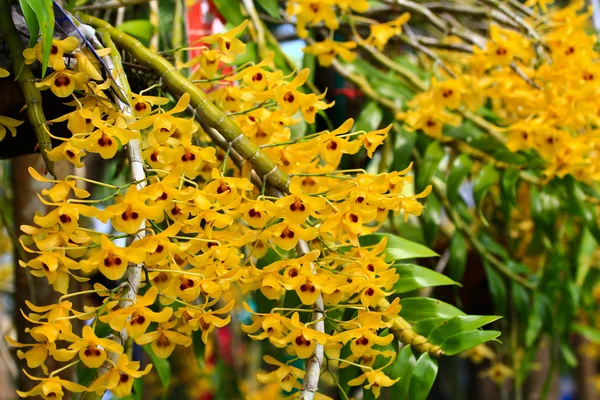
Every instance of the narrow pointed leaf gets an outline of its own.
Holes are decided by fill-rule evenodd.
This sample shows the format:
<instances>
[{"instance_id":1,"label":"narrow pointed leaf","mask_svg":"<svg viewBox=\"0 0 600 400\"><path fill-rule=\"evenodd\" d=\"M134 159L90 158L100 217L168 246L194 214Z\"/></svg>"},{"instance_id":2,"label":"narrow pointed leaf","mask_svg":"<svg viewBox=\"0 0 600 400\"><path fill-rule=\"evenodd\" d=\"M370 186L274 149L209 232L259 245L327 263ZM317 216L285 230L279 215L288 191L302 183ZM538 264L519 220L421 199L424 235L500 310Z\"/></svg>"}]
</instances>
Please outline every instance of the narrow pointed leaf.
<instances>
[{"instance_id":1,"label":"narrow pointed leaf","mask_svg":"<svg viewBox=\"0 0 600 400\"><path fill-rule=\"evenodd\" d=\"M30 36L28 47L33 47L37 42L39 34L40 29L38 20L36 15L34 11L26 0L18 0L21 7L27 26L29 30Z\"/></svg>"},{"instance_id":2,"label":"narrow pointed leaf","mask_svg":"<svg viewBox=\"0 0 600 400\"><path fill-rule=\"evenodd\" d=\"M459 333L473 330L497 320L501 318L500 316L458 316L450 319L433 330L432 330L428 336L428 340L435 344L442 344L446 339Z\"/></svg>"},{"instance_id":3,"label":"narrow pointed leaf","mask_svg":"<svg viewBox=\"0 0 600 400\"><path fill-rule=\"evenodd\" d=\"M400 378L400 380L393 385L391 389L391 399L405 399L408 393L410 383L417 361L410 346L408 345L402 348L392 366L390 377L392 379Z\"/></svg>"},{"instance_id":4,"label":"narrow pointed leaf","mask_svg":"<svg viewBox=\"0 0 600 400\"><path fill-rule=\"evenodd\" d=\"M48 65L51 48L53 39L55 18L54 17L53 0L26 0L29 5L35 14L37 18L39 31L41 31L42 49L42 78L45 76Z\"/></svg>"},{"instance_id":5,"label":"narrow pointed leaf","mask_svg":"<svg viewBox=\"0 0 600 400\"><path fill-rule=\"evenodd\" d=\"M461 232L455 232L452 237L450 242L447 272L449 277L457 281L461 281L466 268L467 256L467 243Z\"/></svg>"},{"instance_id":6,"label":"narrow pointed leaf","mask_svg":"<svg viewBox=\"0 0 600 400\"><path fill-rule=\"evenodd\" d=\"M457 157L453 163L448 177L447 184L447 196L451 204L454 204L458 199L459 190L460 186L464 180L469 174L473 166L473 162L467 154L462 154Z\"/></svg>"},{"instance_id":7,"label":"narrow pointed leaf","mask_svg":"<svg viewBox=\"0 0 600 400\"><path fill-rule=\"evenodd\" d=\"M397 293L406 293L421 288L434 286L457 285L461 286L459 283L454 281L446 276L430 269L413 264L396 264L395 267L400 277L398 281L394 285L394 291Z\"/></svg>"},{"instance_id":8,"label":"narrow pointed leaf","mask_svg":"<svg viewBox=\"0 0 600 400\"><path fill-rule=\"evenodd\" d=\"M484 343L495 339L500 336L501 332L499 331L493 331L471 330L473 331L462 332L454 335L446 339L440 346L444 350L445 354L449 356L457 354Z\"/></svg>"},{"instance_id":9,"label":"narrow pointed leaf","mask_svg":"<svg viewBox=\"0 0 600 400\"><path fill-rule=\"evenodd\" d=\"M435 358L431 358L428 353L423 353L416 363L414 371L412 375L409 387L409 398L412 400L426 400L435 380L437 374L438 368L437 360Z\"/></svg>"},{"instance_id":10,"label":"narrow pointed leaf","mask_svg":"<svg viewBox=\"0 0 600 400\"><path fill-rule=\"evenodd\" d=\"M466 315L462 311L451 305L435 299L419 297L414 297L412 298L405 298L400 301L402 308L399 314L409 322L418 322L425 319L435 317L448 319L457 316L462 316Z\"/></svg>"},{"instance_id":11,"label":"narrow pointed leaf","mask_svg":"<svg viewBox=\"0 0 600 400\"><path fill-rule=\"evenodd\" d=\"M479 214L482 221L487 227L489 224L482 212L481 208L483 200L486 195L491 187L498 182L500 176L498 172L493 164L486 164L481 170L477 176L474 181L473 192L475 203Z\"/></svg>"},{"instance_id":12,"label":"narrow pointed leaf","mask_svg":"<svg viewBox=\"0 0 600 400\"><path fill-rule=\"evenodd\" d=\"M378 244L384 237L388 238L387 246L385 251L386 257L386 262L409 259L435 257L439 255L425 246L391 234L381 233L377 233L359 237L360 246L370 246Z\"/></svg>"}]
</instances>

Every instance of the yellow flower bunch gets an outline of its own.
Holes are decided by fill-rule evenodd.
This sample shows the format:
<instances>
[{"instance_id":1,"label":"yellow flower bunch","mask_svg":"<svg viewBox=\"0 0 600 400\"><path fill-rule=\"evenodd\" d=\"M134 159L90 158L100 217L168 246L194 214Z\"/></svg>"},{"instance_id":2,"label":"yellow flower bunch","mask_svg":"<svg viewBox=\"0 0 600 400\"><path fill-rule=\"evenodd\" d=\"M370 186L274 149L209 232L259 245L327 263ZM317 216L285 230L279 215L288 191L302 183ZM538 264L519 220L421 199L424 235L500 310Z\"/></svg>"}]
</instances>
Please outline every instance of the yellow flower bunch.
<instances>
[{"instance_id":1,"label":"yellow flower bunch","mask_svg":"<svg viewBox=\"0 0 600 400\"><path fill-rule=\"evenodd\" d=\"M598 53L595 49L598 38L585 32L586 17L590 11L581 14L585 2L579 1L567 7L548 14L544 21L547 27L541 39L546 47L542 49L531 39L517 32L492 25L489 39L483 49L473 45L473 53L450 61L450 66L455 75L440 79L432 78L429 89L413 98L408 104L409 110L398 114L397 118L403 120L409 130L420 130L433 137L442 137L444 126L460 126L464 110L476 111L488 101L499 118L500 127L492 129L507 133L506 145L512 152L534 150L546 162L545 173L547 177L571 175L586 183L600 180L600 166L595 148L597 143L598 111L595 99L600 83L600 68L597 62ZM544 9L547 2L540 2L540 7Z\"/></svg>"},{"instance_id":2,"label":"yellow flower bunch","mask_svg":"<svg viewBox=\"0 0 600 400\"><path fill-rule=\"evenodd\" d=\"M33 226L24 226L23 246L34 257L20 266L28 267L34 276L44 278L63 296L58 304L43 306L30 305L31 313L23 315L35 325L30 332L35 344L10 343L28 351L18 353L32 368L43 367L48 356L66 364L65 369L80 363L92 369L104 365L107 370L87 388L48 374L34 390L19 395L62 398L64 390L98 392L109 390L118 398L130 394L133 380L149 372L127 357L127 342L98 337L95 328L102 323L139 345L149 345L158 358L168 358L177 346L190 346L196 331L207 344L214 330L230 324L232 313L240 310L231 294L257 292L274 301L293 291L301 301L296 309L275 308L268 313L258 313L244 303L254 322L243 328L253 340L265 340L305 360L321 346L336 359L343 344L351 346L352 358L339 361L360 366L362 373L351 385L365 385L379 395L379 388L395 383L372 364L378 356L390 363L395 354L376 350L373 346L389 344L394 335L379 336L400 309L398 299L381 312L377 308L399 278L395 268L385 260L386 239L374 246L360 247L359 236L377 231L391 213L419 216L424 208L419 201L430 193L431 187L416 195L404 195L404 189L412 183L411 166L402 171L370 175L363 170L339 170L343 155L364 151L371 158L391 128L353 132L351 118L337 128L293 139L291 129L301 119L313 123L318 112L332 106L324 98L301 90L310 73L308 68L287 76L273 68L271 53L260 64L240 66L234 74L222 72L246 46L235 37L245 29L245 23L229 32L204 39L206 43L215 45L192 62L194 77L208 77L194 84L211 90L207 97L228 114L248 137L290 177L289 194L271 193L258 183L245 162L235 165L227 157L231 154L211 145L204 127L186 113L191 101L189 93L182 94L173 108L164 110L170 99L133 93L131 100L132 115L127 115L108 98L108 83L97 82L86 67L73 72L61 63L64 51L74 51L69 40L55 42L55 71L38 86L51 88L58 97L74 96L74 110L54 121L65 122L72 135L48 154L53 161L66 160L79 167L85 154L98 153L103 159L111 159L125 146L139 145L147 174L145 179L120 186L95 181L113 194L103 199L90 199L90 194L79 187L80 177L50 181L31 169L33 178L54 184L39 197L53 209L45 215L36 215ZM258 374L259 382L275 382L284 390L299 387L303 372L268 357L265 361L280 368L272 374ZM70 292L70 279L86 283L95 272L120 283L112 290L98 284L82 292ZM77 310L66 298L93 292L102 298L101 305ZM303 317L316 308L339 329L328 334ZM110 223L115 232L109 235L87 228L86 218ZM345 308L358 310L354 319L338 322L327 314ZM257 262L270 250L282 258L259 268ZM337 1L336 8L364 8L366 3ZM350 45L331 44L331 50L345 58ZM307 19L311 24L328 18L325 3L322 12ZM73 331L72 318L89 322L80 333ZM329 51L314 48L319 57L330 57ZM115 239L133 239L123 247ZM32 49L26 56L37 56L38 49Z\"/></svg>"}]
</instances>

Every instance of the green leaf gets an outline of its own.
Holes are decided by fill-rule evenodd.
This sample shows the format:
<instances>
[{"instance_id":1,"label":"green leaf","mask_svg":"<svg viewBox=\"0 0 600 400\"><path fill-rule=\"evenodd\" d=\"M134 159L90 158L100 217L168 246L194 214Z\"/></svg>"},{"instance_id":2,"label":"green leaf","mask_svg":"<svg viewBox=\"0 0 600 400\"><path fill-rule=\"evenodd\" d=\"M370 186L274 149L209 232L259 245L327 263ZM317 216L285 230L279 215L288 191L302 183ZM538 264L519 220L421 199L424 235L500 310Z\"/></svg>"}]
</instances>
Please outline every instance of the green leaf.
<instances>
[{"instance_id":1,"label":"green leaf","mask_svg":"<svg viewBox=\"0 0 600 400\"><path fill-rule=\"evenodd\" d=\"M488 341L493 340L500 336L501 332L499 331L493 331L471 330L473 331L462 332L454 335L446 339L440 346L447 356L454 355L484 343Z\"/></svg>"},{"instance_id":2,"label":"green leaf","mask_svg":"<svg viewBox=\"0 0 600 400\"><path fill-rule=\"evenodd\" d=\"M498 162L502 162L508 164L521 165L527 163L527 158L523 154L510 151L507 147L502 147L494 151L493 156Z\"/></svg>"},{"instance_id":3,"label":"green leaf","mask_svg":"<svg viewBox=\"0 0 600 400\"><path fill-rule=\"evenodd\" d=\"M476 139L484 138L488 138L488 137L483 130L470 121L466 121L459 126L455 127L450 125L445 125L443 128L443 136L449 136L453 138L471 142Z\"/></svg>"},{"instance_id":4,"label":"green leaf","mask_svg":"<svg viewBox=\"0 0 600 400\"><path fill-rule=\"evenodd\" d=\"M425 207L421 216L423 237L423 243L427 246L432 246L439 230L443 223L442 219L441 202L436 196L429 196L425 201Z\"/></svg>"},{"instance_id":5,"label":"green leaf","mask_svg":"<svg viewBox=\"0 0 600 400\"><path fill-rule=\"evenodd\" d=\"M500 316L457 316L445 321L437 327L431 331L427 338L432 344L441 344L448 338L463 332L474 330L501 318Z\"/></svg>"},{"instance_id":6,"label":"green leaf","mask_svg":"<svg viewBox=\"0 0 600 400\"><path fill-rule=\"evenodd\" d=\"M29 31L30 37L28 47L33 47L37 42L38 37L40 29L37 17L34 11L28 3L27 0L19 0L20 5Z\"/></svg>"},{"instance_id":7,"label":"green leaf","mask_svg":"<svg viewBox=\"0 0 600 400\"><path fill-rule=\"evenodd\" d=\"M405 169L411 161L412 155L412 151L415 145L417 136L417 132L409 132L402 128L400 124L395 123L393 128L395 132L395 138L393 156L394 157L390 171L399 171Z\"/></svg>"},{"instance_id":8,"label":"green leaf","mask_svg":"<svg viewBox=\"0 0 600 400\"><path fill-rule=\"evenodd\" d=\"M501 184L502 192L504 196L505 201L509 204L515 207L519 207L518 206L516 195L520 176L520 170L510 167L502 173Z\"/></svg>"},{"instance_id":9,"label":"green leaf","mask_svg":"<svg viewBox=\"0 0 600 400\"><path fill-rule=\"evenodd\" d=\"M443 149L439 142L435 141L428 145L423 158L420 169L418 170L416 180L416 190L420 192L426 188L430 183L433 176L437 171L439 165L445 154Z\"/></svg>"},{"instance_id":10,"label":"green leaf","mask_svg":"<svg viewBox=\"0 0 600 400\"><path fill-rule=\"evenodd\" d=\"M597 245L593 237L587 229L584 229L578 241L578 247L576 280L576 284L581 287L584 283L589 272L593 261L592 255L596 249Z\"/></svg>"},{"instance_id":11,"label":"green leaf","mask_svg":"<svg viewBox=\"0 0 600 400\"><path fill-rule=\"evenodd\" d=\"M467 245L464 236L459 232L455 232L450 240L448 266L448 276L457 281L461 281L466 268L467 256Z\"/></svg>"},{"instance_id":12,"label":"green leaf","mask_svg":"<svg viewBox=\"0 0 600 400\"><path fill-rule=\"evenodd\" d=\"M221 15L230 23L236 26L242 23L246 19L243 15L241 10L241 6L242 2L238 0L214 0L214 3Z\"/></svg>"},{"instance_id":13,"label":"green leaf","mask_svg":"<svg viewBox=\"0 0 600 400\"><path fill-rule=\"evenodd\" d=\"M426 400L435 380L437 374L438 368L437 360L435 358L431 358L428 353L423 353L416 363L414 371L412 375L409 387L409 398L412 400Z\"/></svg>"},{"instance_id":14,"label":"green leaf","mask_svg":"<svg viewBox=\"0 0 600 400\"><path fill-rule=\"evenodd\" d=\"M134 37L141 41L148 43L152 37L155 28L149 20L140 19L136 20L131 20L123 22L121 25L117 26L117 28Z\"/></svg>"},{"instance_id":15,"label":"green leaf","mask_svg":"<svg viewBox=\"0 0 600 400\"><path fill-rule=\"evenodd\" d=\"M397 264L395 267L400 277L398 281L394 285L394 291L397 293L405 293L425 287L451 285L460 285L459 283L433 270L413 264Z\"/></svg>"},{"instance_id":16,"label":"green leaf","mask_svg":"<svg viewBox=\"0 0 600 400\"><path fill-rule=\"evenodd\" d=\"M35 14L38 22L38 27L41 32L42 40L42 78L44 78L48 65L50 53L52 45L54 30L54 25L55 21L54 17L53 0L26 0L28 4Z\"/></svg>"},{"instance_id":17,"label":"green leaf","mask_svg":"<svg viewBox=\"0 0 600 400\"><path fill-rule=\"evenodd\" d=\"M383 111L377 102L373 101L369 101L363 108L359 114L356 120L354 127L355 132L361 131L365 131L367 132L375 130L379 127L382 121L383 117Z\"/></svg>"},{"instance_id":18,"label":"green leaf","mask_svg":"<svg viewBox=\"0 0 600 400\"><path fill-rule=\"evenodd\" d=\"M376 245L385 237L388 239L386 248L384 252L386 255L385 261L389 262L408 259L421 258L435 257L439 255L425 246L391 234L385 233L376 233L359 237L359 242L362 247Z\"/></svg>"},{"instance_id":19,"label":"green leaf","mask_svg":"<svg viewBox=\"0 0 600 400\"><path fill-rule=\"evenodd\" d=\"M344 394L340 393L340 398L345 398L349 393L351 387L348 384L349 381L357 377L360 371L359 368L353 365L349 365L344 368L340 368L339 371L338 380L339 386L338 390ZM352 354L350 347L350 343L348 342L341 348L340 355L341 359L345 359Z\"/></svg>"},{"instance_id":20,"label":"green leaf","mask_svg":"<svg viewBox=\"0 0 600 400\"><path fill-rule=\"evenodd\" d=\"M505 247L500 244L494 240L491 236L485 233L479 233L478 237L480 241L489 252L502 258L503 259L508 259L509 255Z\"/></svg>"},{"instance_id":21,"label":"green leaf","mask_svg":"<svg viewBox=\"0 0 600 400\"><path fill-rule=\"evenodd\" d=\"M276 18L280 18L278 4L277 5L277 0L256 0L256 1L271 17Z\"/></svg>"},{"instance_id":22,"label":"green leaf","mask_svg":"<svg viewBox=\"0 0 600 400\"><path fill-rule=\"evenodd\" d=\"M576 356L573 351L570 347L568 343L562 342L561 341L560 346L561 353L568 366L572 368L576 367L578 362Z\"/></svg>"},{"instance_id":23,"label":"green leaf","mask_svg":"<svg viewBox=\"0 0 600 400\"><path fill-rule=\"evenodd\" d=\"M501 315L506 315L507 307L507 296L505 283L503 279L496 270L491 267L487 262L484 262L484 266L491 294L495 304L496 308Z\"/></svg>"},{"instance_id":24,"label":"green leaf","mask_svg":"<svg viewBox=\"0 0 600 400\"><path fill-rule=\"evenodd\" d=\"M155 354L150 345L144 345L143 348L145 352L149 355L163 387L165 390L170 385L171 379L171 366L168 360L160 358Z\"/></svg>"},{"instance_id":25,"label":"green leaf","mask_svg":"<svg viewBox=\"0 0 600 400\"><path fill-rule=\"evenodd\" d=\"M530 312L529 295L526 289L521 285L515 282L512 282L511 287L512 297L512 301L517 312L519 318L523 324L526 324Z\"/></svg>"},{"instance_id":26,"label":"green leaf","mask_svg":"<svg viewBox=\"0 0 600 400\"><path fill-rule=\"evenodd\" d=\"M432 318L428 318L420 321L413 325L413 330L419 334L425 337L429 336L432 330L433 330L442 324L449 320L446 318L441 318L436 317Z\"/></svg>"},{"instance_id":27,"label":"green leaf","mask_svg":"<svg viewBox=\"0 0 600 400\"><path fill-rule=\"evenodd\" d=\"M573 331L574 331L578 332L589 340L595 343L596 344L600 344L600 330L593 327L575 323L573 326Z\"/></svg>"},{"instance_id":28,"label":"green leaf","mask_svg":"<svg viewBox=\"0 0 600 400\"><path fill-rule=\"evenodd\" d=\"M542 294L536 293L534 296L533 304L533 308L530 312L529 317L528 324L525 336L525 342L527 347L531 347L538 338L543 326L544 310L544 299Z\"/></svg>"},{"instance_id":29,"label":"green leaf","mask_svg":"<svg viewBox=\"0 0 600 400\"><path fill-rule=\"evenodd\" d=\"M425 319L435 317L448 319L457 316L467 315L457 308L451 305L435 299L420 297L414 297L412 298L405 298L400 301L402 308L399 314L409 322L418 322Z\"/></svg>"},{"instance_id":30,"label":"green leaf","mask_svg":"<svg viewBox=\"0 0 600 400\"><path fill-rule=\"evenodd\" d=\"M469 174L473 166L473 162L470 157L466 154L462 154L454 160L447 181L447 196L451 204L453 204L458 200L459 188L463 181Z\"/></svg>"},{"instance_id":31,"label":"green leaf","mask_svg":"<svg viewBox=\"0 0 600 400\"><path fill-rule=\"evenodd\" d=\"M405 399L408 393L410 381L417 362L410 345L405 345L400 351L392 366L390 373L390 378L395 379L400 378L400 380L391 387L391 394L390 398L395 399Z\"/></svg>"},{"instance_id":32,"label":"green leaf","mask_svg":"<svg viewBox=\"0 0 600 400\"><path fill-rule=\"evenodd\" d=\"M489 226L489 224L482 212L481 207L483 200L491 187L499 181L499 173L493 164L486 164L480 171L476 178L474 180L473 193L476 206L481 219L485 226Z\"/></svg>"}]
</instances>

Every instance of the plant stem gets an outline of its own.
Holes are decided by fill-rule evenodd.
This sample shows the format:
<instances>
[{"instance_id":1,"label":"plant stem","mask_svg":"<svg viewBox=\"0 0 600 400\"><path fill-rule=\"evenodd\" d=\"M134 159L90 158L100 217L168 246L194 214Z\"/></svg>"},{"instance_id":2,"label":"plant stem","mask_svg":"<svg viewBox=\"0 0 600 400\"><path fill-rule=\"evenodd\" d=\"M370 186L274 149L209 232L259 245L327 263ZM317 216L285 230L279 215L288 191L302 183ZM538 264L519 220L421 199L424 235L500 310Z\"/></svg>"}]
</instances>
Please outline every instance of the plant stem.
<instances>
[{"instance_id":1,"label":"plant stem","mask_svg":"<svg viewBox=\"0 0 600 400\"><path fill-rule=\"evenodd\" d=\"M399 341L407 345L409 345L415 350L421 353L429 353L431 356L440 357L444 355L444 351L438 346L431 343L423 336L415 332L411 324L399 315L396 315L391 318L392 324L390 330ZM390 305L389 301L384 298L378 303L377 307L378 311L385 311Z\"/></svg>"},{"instance_id":2,"label":"plant stem","mask_svg":"<svg viewBox=\"0 0 600 400\"><path fill-rule=\"evenodd\" d=\"M317 342L314 350L310 357L305 360L305 374L300 392L298 398L300 400L313 400L318 389L319 380L324 357L324 352L323 345ZM324 315L323 311L324 307L322 295L319 295L312 307L314 311L312 316L313 330L324 333L325 329L324 320ZM306 242L300 239L296 247L296 249L299 257L307 254L310 250ZM311 264L311 272L315 275L317 274L316 265L313 261Z\"/></svg>"},{"instance_id":3,"label":"plant stem","mask_svg":"<svg viewBox=\"0 0 600 400\"><path fill-rule=\"evenodd\" d=\"M0 0L0 30L8 44L10 53L10 59L12 66L12 71L23 93L25 99L28 117L36 136L40 151L46 165L47 172L57 179L54 169L54 162L48 159L47 152L53 148L48 134L49 124L45 117L42 105L42 96L35 84L35 78L29 66L25 65L25 61L22 55L24 48L21 38L13 22L9 0Z\"/></svg>"}]
</instances>

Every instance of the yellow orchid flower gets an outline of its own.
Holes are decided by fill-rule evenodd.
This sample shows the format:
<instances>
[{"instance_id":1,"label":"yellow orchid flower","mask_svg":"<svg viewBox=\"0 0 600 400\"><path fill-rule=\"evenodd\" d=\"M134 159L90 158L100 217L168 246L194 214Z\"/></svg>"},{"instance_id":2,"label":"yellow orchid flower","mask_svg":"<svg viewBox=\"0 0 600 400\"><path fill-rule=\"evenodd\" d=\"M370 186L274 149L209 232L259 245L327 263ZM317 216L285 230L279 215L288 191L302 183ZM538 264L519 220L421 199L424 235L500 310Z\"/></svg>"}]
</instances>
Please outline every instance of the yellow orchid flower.
<instances>
[{"instance_id":1,"label":"yellow orchid flower","mask_svg":"<svg viewBox=\"0 0 600 400\"><path fill-rule=\"evenodd\" d=\"M25 121L21 121L8 117L0 116L0 142L5 138L7 130L11 133L12 137L15 137L17 132L16 128L21 125Z\"/></svg>"},{"instance_id":2,"label":"yellow orchid flower","mask_svg":"<svg viewBox=\"0 0 600 400\"><path fill-rule=\"evenodd\" d=\"M48 66L56 71L61 71L66 69L63 57L65 52L68 53L76 49L79 45L79 40L75 37L68 37L62 40L53 39L50 53ZM26 64L31 64L37 60L41 63L43 58L42 47L42 42L38 42L34 47L23 50L23 55ZM66 97L65 95L60 97Z\"/></svg>"},{"instance_id":3,"label":"yellow orchid flower","mask_svg":"<svg viewBox=\"0 0 600 400\"><path fill-rule=\"evenodd\" d=\"M74 72L67 70L57 70L45 78L40 82L36 82L37 87L43 90L50 89L57 97L64 98L72 95L75 90L82 89L84 84L89 80L88 76L82 72Z\"/></svg>"},{"instance_id":4,"label":"yellow orchid flower","mask_svg":"<svg viewBox=\"0 0 600 400\"><path fill-rule=\"evenodd\" d=\"M189 347L192 343L192 339L188 336L182 334L171 330L177 324L177 320L172 321L159 324L156 331L146 333L140 336L135 339L136 343L140 345L144 345L150 343L153 350L157 357L162 358L167 358L171 355L177 344Z\"/></svg>"}]
</instances>

